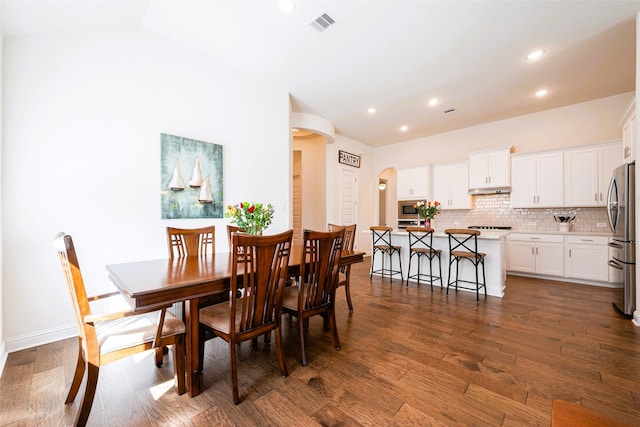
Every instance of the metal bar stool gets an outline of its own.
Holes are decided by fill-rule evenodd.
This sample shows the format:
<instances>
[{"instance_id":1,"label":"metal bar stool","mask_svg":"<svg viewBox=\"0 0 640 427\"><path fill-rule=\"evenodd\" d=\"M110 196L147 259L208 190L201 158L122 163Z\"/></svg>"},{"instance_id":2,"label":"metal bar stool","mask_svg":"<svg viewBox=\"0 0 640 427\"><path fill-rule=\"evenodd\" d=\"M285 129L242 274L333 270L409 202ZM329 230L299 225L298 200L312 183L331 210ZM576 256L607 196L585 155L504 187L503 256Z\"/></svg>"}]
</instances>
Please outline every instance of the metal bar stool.
<instances>
[{"instance_id":1,"label":"metal bar stool","mask_svg":"<svg viewBox=\"0 0 640 427\"><path fill-rule=\"evenodd\" d=\"M400 256L401 247L392 245L391 242L391 232L394 228L383 226L372 226L370 229L372 233L372 256L370 278L371 281L373 273L381 274L384 279L384 276L387 272L391 284L394 275L400 275L402 280L402 275L401 254ZM382 254L382 261L380 269L374 270L376 253ZM398 254L399 270L393 270L393 254ZM390 264L389 268L385 268L385 258L388 254Z\"/></svg>"},{"instance_id":2,"label":"metal bar stool","mask_svg":"<svg viewBox=\"0 0 640 427\"><path fill-rule=\"evenodd\" d=\"M470 290L475 290L477 301L479 301L479 292L480 288L484 288L484 293L486 298L486 281L484 263L485 253L478 252L477 236L481 234L479 230L461 229L447 229L443 232L449 236L449 247L450 253L448 274L447 295L449 290L450 285L455 284L456 292L458 288ZM466 259L471 262L475 269L475 282L467 280L459 279L458 275L459 269L459 262ZM456 268L455 280L452 281L451 270L451 266L455 261ZM475 288L458 286L459 282L475 284ZM478 267L482 266L482 283L479 282L479 274Z\"/></svg>"},{"instance_id":3,"label":"metal bar stool","mask_svg":"<svg viewBox=\"0 0 640 427\"><path fill-rule=\"evenodd\" d=\"M429 227L409 227L406 229L409 234L409 241L410 253L408 270L406 282L407 287L410 279L416 279L419 286L421 279L428 279L431 287L431 291L433 291L433 282L439 280L441 289L442 286L441 250L433 248L433 229ZM422 257L426 257L429 261L429 274L421 273ZM417 259L417 264L418 270L417 274L411 275L411 262L415 255ZM438 277L433 275L433 267L432 263L434 258L437 258L439 273Z\"/></svg>"}]
</instances>

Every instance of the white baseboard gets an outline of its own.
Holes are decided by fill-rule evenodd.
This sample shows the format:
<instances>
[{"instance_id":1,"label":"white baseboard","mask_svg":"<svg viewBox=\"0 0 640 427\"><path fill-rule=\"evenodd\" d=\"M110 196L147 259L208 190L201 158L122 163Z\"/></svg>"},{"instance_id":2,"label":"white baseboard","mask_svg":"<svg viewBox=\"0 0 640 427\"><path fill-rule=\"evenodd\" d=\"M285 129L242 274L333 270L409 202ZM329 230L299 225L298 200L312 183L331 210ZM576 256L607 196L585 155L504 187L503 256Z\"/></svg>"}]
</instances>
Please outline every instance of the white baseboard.
<instances>
[{"instance_id":1,"label":"white baseboard","mask_svg":"<svg viewBox=\"0 0 640 427\"><path fill-rule=\"evenodd\" d=\"M0 342L0 376L1 376L7 359L8 353L6 352L4 339Z\"/></svg>"},{"instance_id":2,"label":"white baseboard","mask_svg":"<svg viewBox=\"0 0 640 427\"><path fill-rule=\"evenodd\" d=\"M76 324L70 324L70 325L44 330L33 333L11 338L5 340L6 352L7 354L17 351L69 338L78 336L78 328Z\"/></svg>"}]
</instances>

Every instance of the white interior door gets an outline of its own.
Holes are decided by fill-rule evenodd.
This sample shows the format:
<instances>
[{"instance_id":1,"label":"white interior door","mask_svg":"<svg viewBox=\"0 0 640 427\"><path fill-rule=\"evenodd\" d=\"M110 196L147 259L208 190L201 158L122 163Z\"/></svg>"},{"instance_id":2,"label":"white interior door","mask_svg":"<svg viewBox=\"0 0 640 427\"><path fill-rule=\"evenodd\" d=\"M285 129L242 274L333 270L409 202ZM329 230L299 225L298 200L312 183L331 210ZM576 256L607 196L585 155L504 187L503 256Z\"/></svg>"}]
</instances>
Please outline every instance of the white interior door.
<instances>
[{"instance_id":1,"label":"white interior door","mask_svg":"<svg viewBox=\"0 0 640 427\"><path fill-rule=\"evenodd\" d=\"M353 224L357 223L357 170L350 168L342 168L340 174L340 210L341 224L344 225Z\"/></svg>"}]
</instances>

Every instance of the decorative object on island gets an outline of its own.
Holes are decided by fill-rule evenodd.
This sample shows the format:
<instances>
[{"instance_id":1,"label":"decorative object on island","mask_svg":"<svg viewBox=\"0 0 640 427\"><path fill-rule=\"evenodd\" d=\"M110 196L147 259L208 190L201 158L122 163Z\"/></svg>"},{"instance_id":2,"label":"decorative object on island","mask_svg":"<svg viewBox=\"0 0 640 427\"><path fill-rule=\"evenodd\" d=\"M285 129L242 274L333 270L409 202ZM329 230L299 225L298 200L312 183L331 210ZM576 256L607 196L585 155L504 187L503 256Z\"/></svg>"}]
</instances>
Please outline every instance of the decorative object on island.
<instances>
[{"instance_id":1,"label":"decorative object on island","mask_svg":"<svg viewBox=\"0 0 640 427\"><path fill-rule=\"evenodd\" d=\"M247 202L240 202L239 204L233 205L228 205L226 213L223 215L227 218L232 218L231 223L235 224L241 229L250 234L257 235L261 235L263 232L272 222L275 209L270 203L266 205L261 203Z\"/></svg>"},{"instance_id":2,"label":"decorative object on island","mask_svg":"<svg viewBox=\"0 0 640 427\"><path fill-rule=\"evenodd\" d=\"M424 226L431 228L431 221L440 211L440 203L437 201L430 202L432 201L418 201L414 206L418 213L418 227L422 219L424 219Z\"/></svg>"},{"instance_id":3,"label":"decorative object on island","mask_svg":"<svg viewBox=\"0 0 640 427\"><path fill-rule=\"evenodd\" d=\"M222 149L221 145L161 133L161 219L218 218L222 218L224 208L223 201ZM186 185L182 175L181 167L193 171Z\"/></svg>"},{"instance_id":4,"label":"decorative object on island","mask_svg":"<svg viewBox=\"0 0 640 427\"><path fill-rule=\"evenodd\" d=\"M572 212L566 212L556 213L553 215L554 221L560 224L559 229L560 232L566 232L570 231L570 227L572 222L576 219L576 211Z\"/></svg>"}]
</instances>

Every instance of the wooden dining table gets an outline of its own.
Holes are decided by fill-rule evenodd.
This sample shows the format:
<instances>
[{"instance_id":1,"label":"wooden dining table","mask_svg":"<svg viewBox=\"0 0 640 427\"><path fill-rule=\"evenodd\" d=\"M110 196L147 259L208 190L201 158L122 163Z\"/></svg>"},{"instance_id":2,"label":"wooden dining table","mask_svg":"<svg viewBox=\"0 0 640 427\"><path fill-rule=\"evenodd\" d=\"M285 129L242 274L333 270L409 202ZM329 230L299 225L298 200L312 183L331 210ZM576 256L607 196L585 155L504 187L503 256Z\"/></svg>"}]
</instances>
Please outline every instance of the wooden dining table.
<instances>
[{"instance_id":1,"label":"wooden dining table","mask_svg":"<svg viewBox=\"0 0 640 427\"><path fill-rule=\"evenodd\" d=\"M198 395L202 390L201 378L202 369L199 356L199 304L200 298L219 293L228 292L230 287L231 265L232 257L230 252L219 252L205 256L191 256L112 264L106 266L110 279L129 303L134 311L152 308L162 308L177 302L185 301L184 317L186 328L186 384L188 393L192 397ZM291 276L299 274L302 246L294 245L291 252L288 271ZM363 261L364 252L358 251L342 250L340 265L349 265Z\"/></svg>"}]
</instances>

